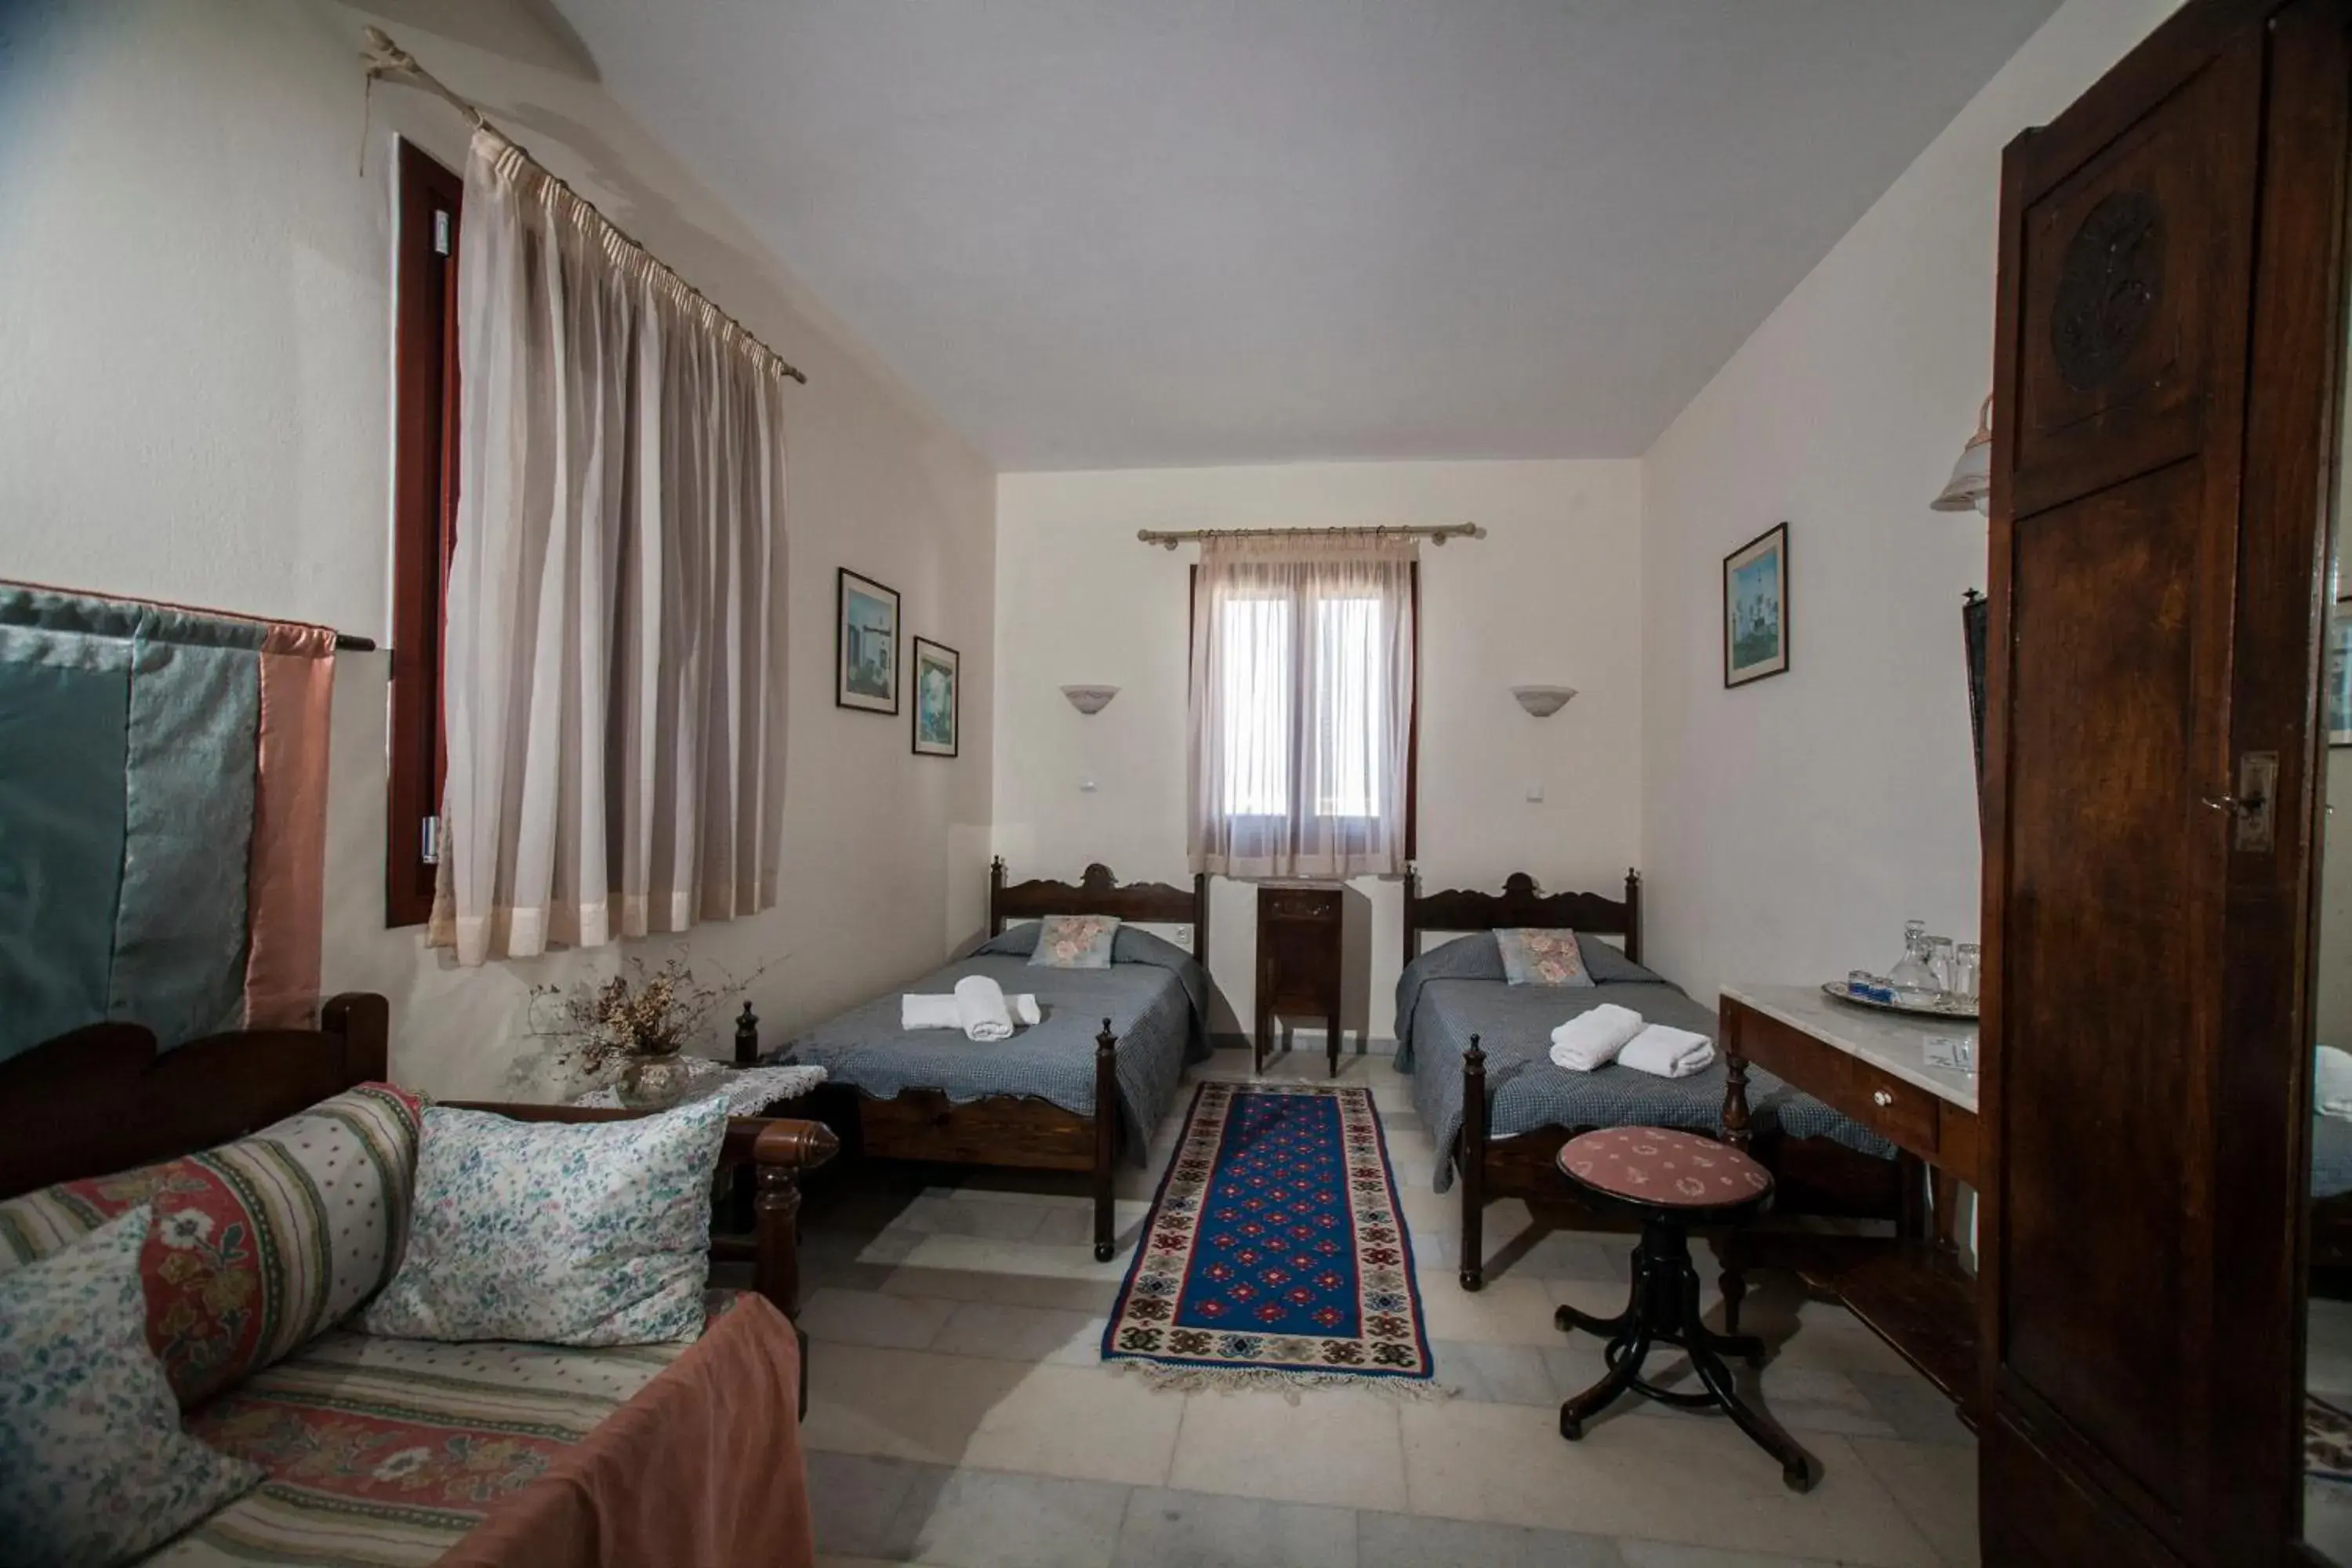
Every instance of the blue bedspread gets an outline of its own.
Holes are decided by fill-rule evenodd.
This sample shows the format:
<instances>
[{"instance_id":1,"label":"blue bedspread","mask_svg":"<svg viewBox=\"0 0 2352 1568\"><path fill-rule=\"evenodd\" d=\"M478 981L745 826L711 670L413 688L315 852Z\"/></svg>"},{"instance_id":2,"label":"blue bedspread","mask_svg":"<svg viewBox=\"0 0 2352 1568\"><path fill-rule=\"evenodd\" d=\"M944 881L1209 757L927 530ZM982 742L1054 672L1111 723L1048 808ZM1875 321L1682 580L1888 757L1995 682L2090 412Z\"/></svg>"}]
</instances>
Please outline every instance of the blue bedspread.
<instances>
[{"instance_id":1,"label":"blue bedspread","mask_svg":"<svg viewBox=\"0 0 2352 1568\"><path fill-rule=\"evenodd\" d=\"M903 1030L899 1025L901 991L896 990L814 1026L770 1055L767 1060L823 1066L830 1079L886 1100L910 1089L937 1089L960 1104L999 1094L1035 1096L1082 1116L1095 1111L1095 1038L1107 1017L1117 1038L1118 1111L1129 1159L1144 1164L1150 1131L1171 1107L1185 1065L1206 1055L1206 979L1190 955L1147 932L1122 929L1115 942L1115 963L1105 970L1076 970L1029 964L1037 928L1032 923L1010 930L967 957L908 984L905 994L946 994L965 975L988 974L1010 995L1027 991L1037 995L1043 1018L1003 1042L977 1043L952 1030Z\"/></svg>"},{"instance_id":2,"label":"blue bedspread","mask_svg":"<svg viewBox=\"0 0 2352 1568\"><path fill-rule=\"evenodd\" d=\"M1649 1021L1716 1035L1716 1014L1669 983L1593 938L1584 942L1588 964L1599 984L1589 989L1507 984L1492 932L1463 936L1423 954L1407 966L1398 984L1396 1068L1412 1074L1414 1105L1440 1152L1433 1185L1442 1193L1453 1184L1454 1165L1444 1155L1463 1126L1462 1058L1475 1032L1486 1058L1489 1137L1509 1137L1547 1126L1657 1125L1713 1133L1719 1131L1727 1072L1721 1059L1687 1079L1667 1079L1613 1065L1585 1074L1559 1068L1549 1060L1550 1031L1568 1019L1605 1002L1630 1007ZM1748 1094L1754 1131L1829 1138L1873 1156L1893 1158L1893 1145L1825 1105L1751 1066Z\"/></svg>"},{"instance_id":3,"label":"blue bedspread","mask_svg":"<svg viewBox=\"0 0 2352 1568\"><path fill-rule=\"evenodd\" d=\"M2352 1122L2327 1116L2314 1116L2310 1162L2310 1193L2314 1198L2327 1198L2352 1191Z\"/></svg>"}]
</instances>

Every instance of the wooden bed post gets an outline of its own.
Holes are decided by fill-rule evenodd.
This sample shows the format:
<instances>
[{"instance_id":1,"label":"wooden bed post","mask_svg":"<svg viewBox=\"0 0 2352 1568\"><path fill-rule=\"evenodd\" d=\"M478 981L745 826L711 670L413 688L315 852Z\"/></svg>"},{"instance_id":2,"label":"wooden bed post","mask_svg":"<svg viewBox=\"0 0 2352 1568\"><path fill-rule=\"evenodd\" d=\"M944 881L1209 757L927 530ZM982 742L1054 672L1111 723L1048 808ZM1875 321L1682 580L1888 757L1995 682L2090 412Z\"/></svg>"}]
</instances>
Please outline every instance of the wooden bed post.
<instances>
[{"instance_id":1,"label":"wooden bed post","mask_svg":"<svg viewBox=\"0 0 2352 1568\"><path fill-rule=\"evenodd\" d=\"M734 1039L734 1065L740 1068L747 1068L756 1065L759 1058L759 1021L751 1003L747 999L736 1022Z\"/></svg>"},{"instance_id":2,"label":"wooden bed post","mask_svg":"<svg viewBox=\"0 0 2352 1568\"><path fill-rule=\"evenodd\" d=\"M1210 879L1206 872L1196 872L1194 879L1194 909L1192 953L1196 961L1205 965L1209 956Z\"/></svg>"},{"instance_id":3,"label":"wooden bed post","mask_svg":"<svg viewBox=\"0 0 2352 1568\"><path fill-rule=\"evenodd\" d=\"M988 935L992 938L1002 933L1003 928L999 911L1006 871L1006 864L1002 855L992 858L988 912Z\"/></svg>"},{"instance_id":4,"label":"wooden bed post","mask_svg":"<svg viewBox=\"0 0 2352 1568\"><path fill-rule=\"evenodd\" d=\"M1487 1114L1486 1093L1486 1060L1478 1035L1473 1034L1464 1058L1464 1093L1462 1127L1458 1136L1456 1161L1462 1186L1462 1231L1459 1280L1464 1289L1475 1292L1483 1287L1483 1215Z\"/></svg>"},{"instance_id":5,"label":"wooden bed post","mask_svg":"<svg viewBox=\"0 0 2352 1568\"><path fill-rule=\"evenodd\" d=\"M1415 917L1415 907L1419 893L1419 879L1417 865L1409 862L1404 870L1402 910L1402 963L1409 966L1417 956L1417 937Z\"/></svg>"},{"instance_id":6,"label":"wooden bed post","mask_svg":"<svg viewBox=\"0 0 2352 1568\"><path fill-rule=\"evenodd\" d=\"M1641 878L1637 868L1629 868L1625 879L1625 955L1636 964L1642 962Z\"/></svg>"},{"instance_id":7,"label":"wooden bed post","mask_svg":"<svg viewBox=\"0 0 2352 1568\"><path fill-rule=\"evenodd\" d=\"M346 1069L352 1083L388 1079L389 1007L386 997L373 993L343 993L328 999L321 1006L320 1032L340 1037L343 1042Z\"/></svg>"},{"instance_id":8,"label":"wooden bed post","mask_svg":"<svg viewBox=\"0 0 2352 1568\"><path fill-rule=\"evenodd\" d=\"M1097 1038L1095 1113L1095 1161L1093 1173L1094 1226L1094 1259L1108 1262L1114 1254L1114 1186L1118 1119L1118 1088L1116 1075L1116 1037L1107 1016Z\"/></svg>"}]
</instances>

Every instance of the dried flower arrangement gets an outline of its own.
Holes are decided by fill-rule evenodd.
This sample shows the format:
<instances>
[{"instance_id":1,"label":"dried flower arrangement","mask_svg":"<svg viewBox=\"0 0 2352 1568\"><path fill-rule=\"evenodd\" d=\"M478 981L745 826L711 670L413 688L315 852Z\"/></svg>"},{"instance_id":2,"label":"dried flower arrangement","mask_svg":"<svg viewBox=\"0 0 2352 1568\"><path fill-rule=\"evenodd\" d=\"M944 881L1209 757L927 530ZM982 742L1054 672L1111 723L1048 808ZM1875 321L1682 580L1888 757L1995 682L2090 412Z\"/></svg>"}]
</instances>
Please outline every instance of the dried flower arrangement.
<instances>
[{"instance_id":1,"label":"dried flower arrangement","mask_svg":"<svg viewBox=\"0 0 2352 1568\"><path fill-rule=\"evenodd\" d=\"M682 955L674 955L655 968L633 957L612 977L532 987L530 1034L556 1042L544 1054L544 1066L595 1079L646 1061L675 1058L697 1037L714 1012L765 973L767 965L740 982L720 970L720 984L698 983Z\"/></svg>"}]
</instances>

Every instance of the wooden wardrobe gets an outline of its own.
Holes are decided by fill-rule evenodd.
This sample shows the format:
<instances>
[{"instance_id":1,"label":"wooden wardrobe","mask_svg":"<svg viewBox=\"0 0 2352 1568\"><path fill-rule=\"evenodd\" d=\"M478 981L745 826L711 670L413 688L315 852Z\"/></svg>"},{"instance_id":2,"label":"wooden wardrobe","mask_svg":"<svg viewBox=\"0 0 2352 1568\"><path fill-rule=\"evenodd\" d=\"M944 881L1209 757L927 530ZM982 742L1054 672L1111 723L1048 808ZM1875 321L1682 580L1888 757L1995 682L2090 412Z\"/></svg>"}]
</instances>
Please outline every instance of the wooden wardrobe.
<instances>
[{"instance_id":1,"label":"wooden wardrobe","mask_svg":"<svg viewBox=\"0 0 2352 1568\"><path fill-rule=\"evenodd\" d=\"M2300 1560L2303 1282L2320 678L2344 328L2348 0L2191 0L2053 123L2016 139L2002 163L1985 785L1981 1520L1987 1563L2268 1563Z\"/></svg>"}]
</instances>

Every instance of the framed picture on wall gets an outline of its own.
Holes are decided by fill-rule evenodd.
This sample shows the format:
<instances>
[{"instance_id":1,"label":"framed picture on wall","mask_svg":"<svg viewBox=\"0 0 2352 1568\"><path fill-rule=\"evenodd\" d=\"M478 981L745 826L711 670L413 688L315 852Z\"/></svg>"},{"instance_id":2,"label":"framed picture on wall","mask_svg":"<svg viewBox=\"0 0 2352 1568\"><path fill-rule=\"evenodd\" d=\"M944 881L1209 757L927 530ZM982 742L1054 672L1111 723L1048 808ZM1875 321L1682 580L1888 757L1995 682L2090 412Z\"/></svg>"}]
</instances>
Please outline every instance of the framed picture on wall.
<instances>
[{"instance_id":1,"label":"framed picture on wall","mask_svg":"<svg viewBox=\"0 0 2352 1568\"><path fill-rule=\"evenodd\" d=\"M836 705L895 716L899 711L898 652L900 608L898 593L844 567L838 571Z\"/></svg>"},{"instance_id":2,"label":"framed picture on wall","mask_svg":"<svg viewBox=\"0 0 2352 1568\"><path fill-rule=\"evenodd\" d=\"M1726 556L1723 563L1724 685L1727 689L1785 672L1790 665L1789 584L1788 573L1789 525L1784 521Z\"/></svg>"},{"instance_id":3,"label":"framed picture on wall","mask_svg":"<svg viewBox=\"0 0 2352 1568\"><path fill-rule=\"evenodd\" d=\"M2327 629L2325 674L2325 709L2328 744L2332 747L2352 747L2352 599L2336 601Z\"/></svg>"},{"instance_id":4,"label":"framed picture on wall","mask_svg":"<svg viewBox=\"0 0 2352 1568\"><path fill-rule=\"evenodd\" d=\"M958 755L960 655L956 650L919 637L912 638L913 686L913 752L919 755L954 757Z\"/></svg>"}]
</instances>

